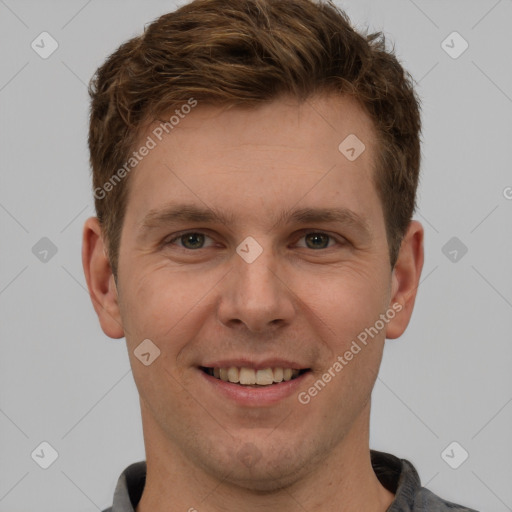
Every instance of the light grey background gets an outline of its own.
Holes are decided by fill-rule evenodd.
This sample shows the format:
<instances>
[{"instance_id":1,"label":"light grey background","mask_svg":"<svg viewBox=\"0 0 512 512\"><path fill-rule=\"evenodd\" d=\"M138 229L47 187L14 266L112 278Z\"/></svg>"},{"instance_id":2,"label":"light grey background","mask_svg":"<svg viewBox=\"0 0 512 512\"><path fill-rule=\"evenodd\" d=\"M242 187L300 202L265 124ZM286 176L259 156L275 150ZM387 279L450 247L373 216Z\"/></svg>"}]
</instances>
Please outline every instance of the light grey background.
<instances>
[{"instance_id":1,"label":"light grey background","mask_svg":"<svg viewBox=\"0 0 512 512\"><path fill-rule=\"evenodd\" d=\"M144 458L138 399L123 340L109 340L101 330L86 291L80 257L82 224L93 212L87 149L88 107L87 82L101 62L124 41L142 31L144 24L176 7L174 1L72 1L0 0L0 164L1 267L0 272L0 511L95 511L110 505L118 475L128 464ZM419 83L418 90L423 102L423 164L417 217L426 229L426 261L413 320L402 339L387 342L383 364L374 392L370 446L413 461L425 486L443 497L485 511L512 511L512 371L512 237L512 156L511 0L454 1L426 0L339 1L357 27L384 31L403 63ZM43 440L51 444L60 456L47 470L40 468L30 456ZM48 59L42 59L30 46L42 31L48 31L60 46ZM455 440L470 454L468 460L453 470L440 455ZM470 44L456 60L447 54L441 43L455 30ZM443 254L442 247L455 235L469 250L455 263ZM32 252L33 246L45 236L58 248L56 254L43 263ZM460 38L444 43L460 50ZM456 463L461 454L458 447L451 458Z\"/></svg>"}]
</instances>

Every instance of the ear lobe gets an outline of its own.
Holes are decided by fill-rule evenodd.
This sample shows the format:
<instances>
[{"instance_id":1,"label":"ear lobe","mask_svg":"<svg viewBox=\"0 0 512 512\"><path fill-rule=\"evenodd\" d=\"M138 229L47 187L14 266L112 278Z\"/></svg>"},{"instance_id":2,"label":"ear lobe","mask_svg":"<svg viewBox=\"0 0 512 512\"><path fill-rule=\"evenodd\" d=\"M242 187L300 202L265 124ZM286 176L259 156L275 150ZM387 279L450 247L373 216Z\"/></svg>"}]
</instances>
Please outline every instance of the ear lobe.
<instances>
[{"instance_id":1,"label":"ear lobe","mask_svg":"<svg viewBox=\"0 0 512 512\"><path fill-rule=\"evenodd\" d=\"M85 223L83 231L82 256L82 262L89 293L95 310L98 316L102 330L108 336L116 339L124 337L124 332L118 302L117 288L108 258L99 221L96 217L90 217Z\"/></svg>"},{"instance_id":2,"label":"ear lobe","mask_svg":"<svg viewBox=\"0 0 512 512\"><path fill-rule=\"evenodd\" d=\"M400 309L397 305L393 308L398 312L395 316L388 324L386 330L386 337L392 339L400 337L407 327L411 318L413 310L422 269L424 261L424 231L422 225L417 221L411 221L407 231L402 241L397 261L393 270L391 289L391 300L390 307L394 304L400 304Z\"/></svg>"}]
</instances>

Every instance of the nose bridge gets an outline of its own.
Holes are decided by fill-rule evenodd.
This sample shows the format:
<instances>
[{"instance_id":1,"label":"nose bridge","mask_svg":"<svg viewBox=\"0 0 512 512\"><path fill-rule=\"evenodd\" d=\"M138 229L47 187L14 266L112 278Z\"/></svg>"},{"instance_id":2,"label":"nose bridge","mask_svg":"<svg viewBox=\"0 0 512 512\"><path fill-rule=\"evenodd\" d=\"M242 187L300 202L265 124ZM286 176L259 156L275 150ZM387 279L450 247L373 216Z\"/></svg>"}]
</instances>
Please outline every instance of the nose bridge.
<instances>
[{"instance_id":1,"label":"nose bridge","mask_svg":"<svg viewBox=\"0 0 512 512\"><path fill-rule=\"evenodd\" d=\"M226 285L228 289L223 296L219 312L220 319L224 324L243 323L249 330L260 331L275 325L278 321L282 323L288 323L293 315L294 309L290 291L283 282L283 277L279 275L281 267L269 243L263 243L263 238L259 237L260 243L250 236L238 246L233 262L234 268Z\"/></svg>"},{"instance_id":2,"label":"nose bridge","mask_svg":"<svg viewBox=\"0 0 512 512\"><path fill-rule=\"evenodd\" d=\"M237 263L236 274L241 287L242 293L245 289L255 295L261 293L274 296L279 293L276 281L278 281L277 274L277 268L276 259L271 248L267 248L253 261L248 261L242 258Z\"/></svg>"}]
</instances>

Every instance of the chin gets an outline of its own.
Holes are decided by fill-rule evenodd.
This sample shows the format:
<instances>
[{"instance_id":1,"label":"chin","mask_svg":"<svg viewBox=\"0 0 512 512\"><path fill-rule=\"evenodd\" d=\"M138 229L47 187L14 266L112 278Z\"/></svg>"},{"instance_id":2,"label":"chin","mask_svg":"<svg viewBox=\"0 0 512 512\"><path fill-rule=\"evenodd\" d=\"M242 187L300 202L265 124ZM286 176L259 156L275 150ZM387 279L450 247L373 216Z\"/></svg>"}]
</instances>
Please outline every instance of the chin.
<instances>
[{"instance_id":1,"label":"chin","mask_svg":"<svg viewBox=\"0 0 512 512\"><path fill-rule=\"evenodd\" d=\"M208 461L208 471L218 479L219 473L224 475L223 483L260 494L272 493L291 486L302 479L308 472L311 465L306 461L307 457L301 456L298 449L287 448L283 446L277 448L269 444L263 448L247 441L235 453L227 454L227 459L223 457ZM224 464L219 464L219 460L225 460Z\"/></svg>"},{"instance_id":2,"label":"chin","mask_svg":"<svg viewBox=\"0 0 512 512\"><path fill-rule=\"evenodd\" d=\"M302 477L300 468L291 468L288 466L285 468L275 468L269 469L265 463L261 463L253 468L239 467L232 471L226 478L224 483L259 494L270 494L289 487L300 481Z\"/></svg>"}]
</instances>

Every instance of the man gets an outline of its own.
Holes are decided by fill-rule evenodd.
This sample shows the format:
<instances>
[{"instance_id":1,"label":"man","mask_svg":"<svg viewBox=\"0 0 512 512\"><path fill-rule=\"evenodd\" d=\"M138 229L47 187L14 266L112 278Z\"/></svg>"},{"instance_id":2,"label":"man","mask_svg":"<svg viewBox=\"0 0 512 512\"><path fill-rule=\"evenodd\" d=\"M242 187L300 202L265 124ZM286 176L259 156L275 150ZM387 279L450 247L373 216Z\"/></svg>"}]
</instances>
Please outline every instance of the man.
<instances>
[{"instance_id":1,"label":"man","mask_svg":"<svg viewBox=\"0 0 512 512\"><path fill-rule=\"evenodd\" d=\"M300 0L197 0L155 21L139 36L125 43L100 67L91 85L92 102L89 140L97 216L86 221L83 240L83 263L90 294L104 333L113 338L126 338L134 378L139 392L147 462L134 463L120 477L110 512L305 510L310 511L436 511L468 509L443 500L422 487L411 463L369 448L370 400L386 338L399 338L410 321L423 263L423 227L412 219L420 162L420 113L410 78L377 35L363 37L352 29L346 16L331 4Z\"/></svg>"}]
</instances>

